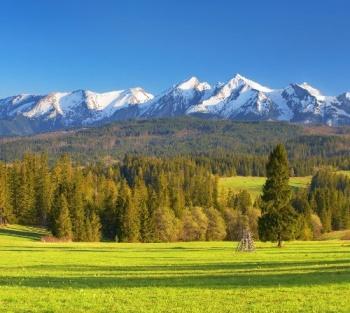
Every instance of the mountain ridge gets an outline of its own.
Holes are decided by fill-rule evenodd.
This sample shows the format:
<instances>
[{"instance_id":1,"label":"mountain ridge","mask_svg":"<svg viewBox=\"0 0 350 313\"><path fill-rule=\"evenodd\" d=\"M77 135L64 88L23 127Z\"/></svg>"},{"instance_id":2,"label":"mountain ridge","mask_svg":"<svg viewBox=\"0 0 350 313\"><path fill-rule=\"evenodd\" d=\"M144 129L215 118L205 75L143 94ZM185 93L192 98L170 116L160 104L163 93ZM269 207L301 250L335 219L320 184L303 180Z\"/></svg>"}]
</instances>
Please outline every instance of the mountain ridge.
<instances>
[{"instance_id":1,"label":"mountain ridge","mask_svg":"<svg viewBox=\"0 0 350 313\"><path fill-rule=\"evenodd\" d=\"M77 90L70 92L55 92L43 95L22 94L0 99L0 135L24 135L55 130L88 126L94 126L104 123L117 120L158 118L191 115L243 121L285 121L306 124L324 124L330 126L350 125L350 92L346 91L339 95L329 96L322 94L319 90L305 82L300 84L292 83L281 89L274 89L262 85L239 74L237 74L225 83L218 83L213 86L206 82L202 82L195 76L174 85L158 95L154 95L139 87L100 93L87 90Z\"/></svg>"}]
</instances>

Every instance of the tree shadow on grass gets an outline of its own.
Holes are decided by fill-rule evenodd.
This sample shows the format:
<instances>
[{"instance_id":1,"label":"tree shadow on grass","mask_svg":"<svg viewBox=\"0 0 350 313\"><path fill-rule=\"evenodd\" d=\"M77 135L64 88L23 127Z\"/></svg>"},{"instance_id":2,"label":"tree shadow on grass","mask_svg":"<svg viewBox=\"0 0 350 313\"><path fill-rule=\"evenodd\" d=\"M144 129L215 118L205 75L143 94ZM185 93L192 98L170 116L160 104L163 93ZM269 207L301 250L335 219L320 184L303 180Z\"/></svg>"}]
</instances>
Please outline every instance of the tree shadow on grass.
<instances>
[{"instance_id":1,"label":"tree shadow on grass","mask_svg":"<svg viewBox=\"0 0 350 313\"><path fill-rule=\"evenodd\" d=\"M46 231L42 230L42 231L38 229L29 227L21 229L16 229L4 227L0 227L0 236L3 235L5 236L29 239L29 240L36 241L40 240L41 237L47 234Z\"/></svg>"},{"instance_id":2,"label":"tree shadow on grass","mask_svg":"<svg viewBox=\"0 0 350 313\"><path fill-rule=\"evenodd\" d=\"M300 273L264 274L246 275L238 274L182 275L151 276L131 277L123 276L93 277L89 276L65 277L40 276L30 277L22 277L4 276L0 278L0 286L18 286L36 288L47 288L64 289L69 288L76 289L87 288L91 289L96 288L138 288L142 287L155 288L192 288L215 289L230 289L246 287L257 288L262 288L316 286L332 284L338 284L349 283L350 279L350 272L348 269L341 271L314 272Z\"/></svg>"},{"instance_id":3,"label":"tree shadow on grass","mask_svg":"<svg viewBox=\"0 0 350 313\"><path fill-rule=\"evenodd\" d=\"M290 262L285 265L291 268L283 267L283 263L267 263L263 266L255 264L236 263L220 264L194 264L175 266L132 266L120 267L116 266L60 265L41 265L41 276L0 276L0 286L46 287L59 289L64 288L78 289L83 288L133 288L142 287L163 288L168 287L187 288L222 289L246 287L256 288L277 287L312 286L334 284L350 284L350 260L336 260L321 262ZM26 273L31 273L35 275L35 269L40 269L32 266L21 268ZM45 270L49 272L56 272L58 276L42 275ZM57 271L62 270L65 276L59 277Z\"/></svg>"},{"instance_id":4,"label":"tree shadow on grass","mask_svg":"<svg viewBox=\"0 0 350 313\"><path fill-rule=\"evenodd\" d=\"M313 270L311 271L332 270L350 270L350 259L341 259L337 260L307 261L298 261L286 262L280 261L274 262L260 261L249 261L245 262L239 261L235 262L205 263L189 263L173 265L139 265L131 266L99 265L77 264L45 264L26 266L20 268L27 271L67 272L79 274L84 273L92 273L97 275L102 274L102 276L107 274L114 275L129 275L133 273L151 273L156 276L160 272L166 273L171 275L175 272L181 275L181 272L189 272L193 274L201 272L226 272L232 275L239 273L252 273L265 272L298 271ZM2 266L0 269L17 269L17 266Z\"/></svg>"},{"instance_id":5,"label":"tree shadow on grass","mask_svg":"<svg viewBox=\"0 0 350 313\"><path fill-rule=\"evenodd\" d=\"M71 243L67 243L67 245L62 246L62 243L59 245L55 243L43 243L43 245L37 246L27 246L19 248L13 248L13 246L7 245L2 245L0 251L28 251L42 251L55 250L65 252L75 252L98 253L102 252L115 253L125 253L130 254L130 252L141 253L155 253L176 252L172 250L180 250L179 248L163 248L165 247L154 248L146 246L143 247L141 246L133 248L134 247L119 247L117 245L110 247L87 247L71 246L70 247ZM230 251L234 252L234 248L188 248L184 247L181 248L181 253L186 252L206 252L212 250ZM74 245L77 243L73 243Z\"/></svg>"}]
</instances>

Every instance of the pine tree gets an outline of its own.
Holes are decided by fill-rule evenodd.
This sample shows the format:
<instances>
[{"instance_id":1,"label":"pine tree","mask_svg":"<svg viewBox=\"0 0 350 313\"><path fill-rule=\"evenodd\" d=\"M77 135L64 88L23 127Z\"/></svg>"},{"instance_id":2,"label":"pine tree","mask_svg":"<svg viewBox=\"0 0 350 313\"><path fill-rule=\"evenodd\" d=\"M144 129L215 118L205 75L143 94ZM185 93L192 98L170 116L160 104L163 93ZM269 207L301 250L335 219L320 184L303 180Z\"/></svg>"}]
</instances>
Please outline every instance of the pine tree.
<instances>
[{"instance_id":1,"label":"pine tree","mask_svg":"<svg viewBox=\"0 0 350 313\"><path fill-rule=\"evenodd\" d=\"M288 164L287 153L283 145L279 144L270 154L266 168L267 178L266 182L263 188L263 193L261 199L261 211L262 215L259 219L259 236L262 241L278 241L278 247L282 247L282 241L292 239L294 234L294 229L296 221L296 213L290 204L291 196L291 190L289 184L289 168Z\"/></svg>"},{"instance_id":2,"label":"pine tree","mask_svg":"<svg viewBox=\"0 0 350 313\"><path fill-rule=\"evenodd\" d=\"M101 225L100 220L96 213L94 209L90 207L89 212L86 217L85 226L86 228L85 241L93 242L97 242L100 241L101 237Z\"/></svg>"},{"instance_id":3,"label":"pine tree","mask_svg":"<svg viewBox=\"0 0 350 313\"><path fill-rule=\"evenodd\" d=\"M14 221L15 217L13 213L13 210L10 199L10 192L8 174L6 165L0 163L0 225L10 223Z\"/></svg>"},{"instance_id":4,"label":"pine tree","mask_svg":"<svg viewBox=\"0 0 350 313\"><path fill-rule=\"evenodd\" d=\"M35 181L36 179L35 190L36 195L35 208L37 221L39 225L46 226L48 225L48 216L50 215L52 206L53 188L52 188L50 172L48 166L47 157L44 153L40 157L40 162L38 171L36 172L36 176Z\"/></svg>"},{"instance_id":5,"label":"pine tree","mask_svg":"<svg viewBox=\"0 0 350 313\"><path fill-rule=\"evenodd\" d=\"M58 210L58 214L57 218L55 222L55 227L54 236L68 240L71 240L73 236L72 229L72 225L69 213L68 204L66 199L64 195L62 194L59 199Z\"/></svg>"},{"instance_id":6,"label":"pine tree","mask_svg":"<svg viewBox=\"0 0 350 313\"><path fill-rule=\"evenodd\" d=\"M143 242L148 242L152 241L153 234L152 236L153 229L150 216L151 216L148 206L148 193L147 188L142 180L139 176L136 180L133 196L134 202L136 207L138 208L140 224L140 240Z\"/></svg>"},{"instance_id":7,"label":"pine tree","mask_svg":"<svg viewBox=\"0 0 350 313\"><path fill-rule=\"evenodd\" d=\"M90 236L89 240L93 242L95 242L100 241L101 237L101 225L100 220L98 216L95 212L96 211L92 211L90 214L89 218L90 226Z\"/></svg>"},{"instance_id":8,"label":"pine tree","mask_svg":"<svg viewBox=\"0 0 350 313\"><path fill-rule=\"evenodd\" d=\"M74 241L87 241L87 230L86 223L85 208L84 203L82 186L83 182L83 178L81 174L77 173L74 179L74 186L71 190L69 202L70 206L70 210L72 218L73 229Z\"/></svg>"},{"instance_id":9,"label":"pine tree","mask_svg":"<svg viewBox=\"0 0 350 313\"><path fill-rule=\"evenodd\" d=\"M26 154L20 166L20 176L19 180L20 182L19 187L17 191L17 201L19 213L19 222L23 224L31 225L36 224L35 199L35 174L36 170L34 157L30 154Z\"/></svg>"},{"instance_id":10,"label":"pine tree","mask_svg":"<svg viewBox=\"0 0 350 313\"><path fill-rule=\"evenodd\" d=\"M117 222L117 234L120 241L134 242L139 240L140 234L140 224L139 215L136 207L131 196L131 191L126 181L122 181L118 194L116 202Z\"/></svg>"}]
</instances>

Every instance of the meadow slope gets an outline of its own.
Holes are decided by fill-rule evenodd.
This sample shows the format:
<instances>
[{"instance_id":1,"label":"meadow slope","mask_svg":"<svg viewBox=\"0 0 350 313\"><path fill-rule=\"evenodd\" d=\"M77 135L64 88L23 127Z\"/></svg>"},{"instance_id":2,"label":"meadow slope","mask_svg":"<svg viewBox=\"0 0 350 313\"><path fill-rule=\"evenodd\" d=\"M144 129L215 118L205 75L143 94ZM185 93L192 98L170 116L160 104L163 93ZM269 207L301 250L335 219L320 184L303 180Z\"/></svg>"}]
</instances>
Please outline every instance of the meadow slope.
<instances>
[{"instance_id":1,"label":"meadow slope","mask_svg":"<svg viewBox=\"0 0 350 313\"><path fill-rule=\"evenodd\" d=\"M261 192L264 184L266 180L266 177L242 176L233 176L231 177L221 177L219 180L219 186L220 190L226 191L231 190L235 192L238 192L242 190L246 190L250 193L253 198L256 198ZM311 181L311 176L307 176L303 177L290 177L290 186L293 188L307 188Z\"/></svg>"},{"instance_id":2,"label":"meadow slope","mask_svg":"<svg viewBox=\"0 0 350 313\"><path fill-rule=\"evenodd\" d=\"M345 241L303 242L293 242L280 249L269 243L257 243L258 250L253 253L234 253L235 242L211 242L151 244L89 243L43 243L38 240L42 234L32 229L17 226L0 230L0 312L181 312L270 312L335 312L350 312L350 243Z\"/></svg>"}]
</instances>

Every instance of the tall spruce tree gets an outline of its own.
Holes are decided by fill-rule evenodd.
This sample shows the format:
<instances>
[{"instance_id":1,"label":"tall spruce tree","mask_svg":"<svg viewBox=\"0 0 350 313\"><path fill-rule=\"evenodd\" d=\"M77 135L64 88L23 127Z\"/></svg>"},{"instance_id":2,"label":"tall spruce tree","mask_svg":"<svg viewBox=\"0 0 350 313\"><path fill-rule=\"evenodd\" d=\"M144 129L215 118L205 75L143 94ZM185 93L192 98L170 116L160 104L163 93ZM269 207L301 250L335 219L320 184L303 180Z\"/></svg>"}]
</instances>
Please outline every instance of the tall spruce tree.
<instances>
[{"instance_id":1,"label":"tall spruce tree","mask_svg":"<svg viewBox=\"0 0 350 313\"><path fill-rule=\"evenodd\" d=\"M290 203L291 199L291 190L289 184L289 168L287 154L285 147L281 144L278 144L270 154L266 168L267 178L266 182L263 188L263 193L261 199L261 211L262 215L259 219L259 236L262 241L277 241L278 247L282 247L282 240L289 240L293 238L296 221L296 213Z\"/></svg>"},{"instance_id":2,"label":"tall spruce tree","mask_svg":"<svg viewBox=\"0 0 350 313\"><path fill-rule=\"evenodd\" d=\"M138 209L135 204L132 198L130 187L128 185L127 181L123 180L120 186L116 202L117 224L117 235L119 241L128 242L134 242L139 240L140 232L140 222L139 218Z\"/></svg>"},{"instance_id":3,"label":"tall spruce tree","mask_svg":"<svg viewBox=\"0 0 350 313\"><path fill-rule=\"evenodd\" d=\"M140 240L143 242L148 242L152 240L152 232L153 230L150 215L149 209L147 205L148 201L148 193L147 188L143 180L139 177L137 177L133 195L134 202L136 207L138 208L140 224L139 226L140 232Z\"/></svg>"},{"instance_id":4,"label":"tall spruce tree","mask_svg":"<svg viewBox=\"0 0 350 313\"><path fill-rule=\"evenodd\" d=\"M72 193L70 201L70 210L72 218L73 229L74 239L76 241L87 241L87 231L85 223L86 222L85 215L85 210L83 197L82 186L82 178L79 174L75 179L75 183L71 193Z\"/></svg>"},{"instance_id":5,"label":"tall spruce tree","mask_svg":"<svg viewBox=\"0 0 350 313\"><path fill-rule=\"evenodd\" d=\"M72 229L72 225L69 213L68 204L66 199L64 195L62 194L59 198L58 210L58 215L56 220L55 221L56 226L55 229L54 234L56 237L71 240L73 236Z\"/></svg>"},{"instance_id":6,"label":"tall spruce tree","mask_svg":"<svg viewBox=\"0 0 350 313\"><path fill-rule=\"evenodd\" d=\"M37 223L43 226L48 226L48 216L51 214L53 191L47 157L44 153L39 158L39 167L36 173L35 182L35 188L36 198L35 202L36 210L35 208L36 214Z\"/></svg>"},{"instance_id":7,"label":"tall spruce tree","mask_svg":"<svg viewBox=\"0 0 350 313\"><path fill-rule=\"evenodd\" d=\"M14 221L15 217L13 213L13 209L10 202L10 195L9 184L8 179L7 168L5 164L0 163L0 225L9 223Z\"/></svg>"}]
</instances>

